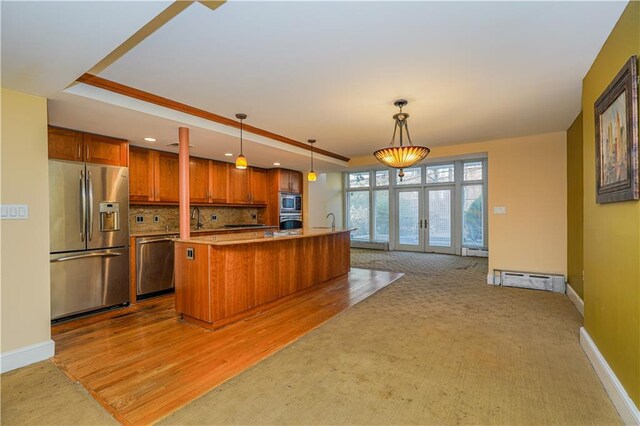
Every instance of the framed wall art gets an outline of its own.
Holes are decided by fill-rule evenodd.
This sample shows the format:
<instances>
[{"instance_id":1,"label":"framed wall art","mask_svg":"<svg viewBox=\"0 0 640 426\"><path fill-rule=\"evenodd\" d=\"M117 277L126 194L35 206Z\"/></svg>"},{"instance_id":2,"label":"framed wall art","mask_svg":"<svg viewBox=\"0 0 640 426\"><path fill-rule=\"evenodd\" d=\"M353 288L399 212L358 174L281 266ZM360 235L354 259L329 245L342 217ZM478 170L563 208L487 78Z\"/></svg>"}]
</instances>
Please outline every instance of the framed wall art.
<instances>
[{"instance_id":1,"label":"framed wall art","mask_svg":"<svg viewBox=\"0 0 640 426\"><path fill-rule=\"evenodd\" d=\"M595 103L596 159L596 203L607 203L634 200L638 200L639 196L638 153L638 93L637 56L632 56L626 63Z\"/></svg>"}]
</instances>

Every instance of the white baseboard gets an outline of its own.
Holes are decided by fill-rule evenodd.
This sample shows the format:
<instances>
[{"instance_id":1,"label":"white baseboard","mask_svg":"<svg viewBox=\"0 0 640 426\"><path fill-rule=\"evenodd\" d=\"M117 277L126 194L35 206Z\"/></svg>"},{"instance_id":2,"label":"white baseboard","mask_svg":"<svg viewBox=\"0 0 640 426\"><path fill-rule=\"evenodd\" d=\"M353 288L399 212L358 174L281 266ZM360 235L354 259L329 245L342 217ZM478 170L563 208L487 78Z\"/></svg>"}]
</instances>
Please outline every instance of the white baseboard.
<instances>
[{"instance_id":1,"label":"white baseboard","mask_svg":"<svg viewBox=\"0 0 640 426\"><path fill-rule=\"evenodd\" d=\"M32 364L41 361L51 358L54 354L55 350L55 343L52 339L46 341L9 351L1 354L0 367L0 372L3 373Z\"/></svg>"},{"instance_id":2,"label":"white baseboard","mask_svg":"<svg viewBox=\"0 0 640 426\"><path fill-rule=\"evenodd\" d=\"M586 354L623 421L627 425L640 425L640 413L637 408L608 364L587 332L584 327L580 327L580 342L583 349Z\"/></svg>"},{"instance_id":3,"label":"white baseboard","mask_svg":"<svg viewBox=\"0 0 640 426\"><path fill-rule=\"evenodd\" d=\"M494 274L490 273L492 274L487 274L487 284L491 285L495 285L494 280Z\"/></svg>"},{"instance_id":4,"label":"white baseboard","mask_svg":"<svg viewBox=\"0 0 640 426\"><path fill-rule=\"evenodd\" d=\"M566 289L566 293L568 297L575 306L582 316L584 317L584 301L567 282Z\"/></svg>"}]
</instances>

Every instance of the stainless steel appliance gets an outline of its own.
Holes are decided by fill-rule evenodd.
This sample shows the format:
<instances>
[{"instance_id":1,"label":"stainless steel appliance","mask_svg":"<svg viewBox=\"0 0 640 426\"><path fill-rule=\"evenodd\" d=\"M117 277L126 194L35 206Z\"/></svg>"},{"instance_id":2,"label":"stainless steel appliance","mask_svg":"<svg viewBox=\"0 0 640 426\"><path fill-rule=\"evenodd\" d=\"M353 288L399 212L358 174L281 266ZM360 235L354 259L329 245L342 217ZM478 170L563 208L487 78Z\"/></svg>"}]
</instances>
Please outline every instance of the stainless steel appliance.
<instances>
[{"instance_id":1,"label":"stainless steel appliance","mask_svg":"<svg viewBox=\"0 0 640 426\"><path fill-rule=\"evenodd\" d=\"M302 214L302 202L301 195L297 194L280 193L279 199L280 199L280 214L289 213L293 213Z\"/></svg>"},{"instance_id":2,"label":"stainless steel appliance","mask_svg":"<svg viewBox=\"0 0 640 426\"><path fill-rule=\"evenodd\" d=\"M51 319L55 320L82 313L129 302L128 191L128 168L55 160L49 160L50 237Z\"/></svg>"},{"instance_id":3,"label":"stainless steel appliance","mask_svg":"<svg viewBox=\"0 0 640 426\"><path fill-rule=\"evenodd\" d=\"M142 296L168 290L174 287L174 245L172 239L178 235L173 236L167 236L136 238L136 275L137 295Z\"/></svg>"},{"instance_id":4,"label":"stainless steel appliance","mask_svg":"<svg viewBox=\"0 0 640 426\"><path fill-rule=\"evenodd\" d=\"M279 222L279 229L287 230L290 229L298 229L302 228L302 214L281 214Z\"/></svg>"}]
</instances>

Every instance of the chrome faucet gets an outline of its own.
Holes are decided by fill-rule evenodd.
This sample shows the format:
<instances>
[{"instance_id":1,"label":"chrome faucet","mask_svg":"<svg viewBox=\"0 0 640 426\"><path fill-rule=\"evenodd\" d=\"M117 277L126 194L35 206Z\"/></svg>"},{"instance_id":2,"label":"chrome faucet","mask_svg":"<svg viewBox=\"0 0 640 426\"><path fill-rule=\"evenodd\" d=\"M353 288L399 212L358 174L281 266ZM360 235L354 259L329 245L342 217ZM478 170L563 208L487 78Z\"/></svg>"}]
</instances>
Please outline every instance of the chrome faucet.
<instances>
[{"instance_id":1,"label":"chrome faucet","mask_svg":"<svg viewBox=\"0 0 640 426\"><path fill-rule=\"evenodd\" d=\"M193 208L191 214L191 219L192 219L196 218L196 213L197 215L197 217L196 230L202 229L204 226L201 222L200 208L197 206Z\"/></svg>"},{"instance_id":2,"label":"chrome faucet","mask_svg":"<svg viewBox=\"0 0 640 426\"><path fill-rule=\"evenodd\" d=\"M335 230L335 215L332 213L328 213L326 217L327 218L332 217L332 224L331 226L332 230Z\"/></svg>"}]
</instances>

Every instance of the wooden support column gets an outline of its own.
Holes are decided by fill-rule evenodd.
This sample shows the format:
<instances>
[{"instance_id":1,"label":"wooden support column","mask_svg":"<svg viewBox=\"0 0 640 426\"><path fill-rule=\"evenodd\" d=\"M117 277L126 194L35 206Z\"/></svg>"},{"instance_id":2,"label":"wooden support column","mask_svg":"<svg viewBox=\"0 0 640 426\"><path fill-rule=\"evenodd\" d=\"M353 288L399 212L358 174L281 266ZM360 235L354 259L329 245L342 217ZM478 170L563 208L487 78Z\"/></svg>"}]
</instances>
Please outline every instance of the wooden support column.
<instances>
[{"instance_id":1,"label":"wooden support column","mask_svg":"<svg viewBox=\"0 0 640 426\"><path fill-rule=\"evenodd\" d=\"M180 231L180 239L190 239L190 222L189 171L189 129L185 127L180 127L179 130L179 209Z\"/></svg>"}]
</instances>

